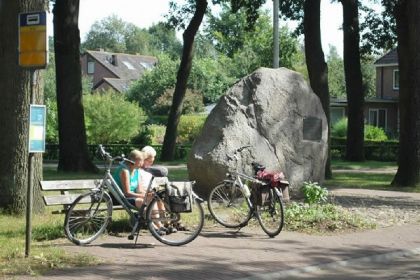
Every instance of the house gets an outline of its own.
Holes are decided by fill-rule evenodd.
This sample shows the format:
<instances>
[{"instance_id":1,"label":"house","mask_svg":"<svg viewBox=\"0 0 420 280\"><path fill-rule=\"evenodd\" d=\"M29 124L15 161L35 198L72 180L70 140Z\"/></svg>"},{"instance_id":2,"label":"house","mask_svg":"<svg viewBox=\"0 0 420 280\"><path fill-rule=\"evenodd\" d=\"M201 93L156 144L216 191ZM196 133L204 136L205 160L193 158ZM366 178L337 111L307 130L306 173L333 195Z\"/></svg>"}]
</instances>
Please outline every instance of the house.
<instances>
[{"instance_id":1,"label":"house","mask_svg":"<svg viewBox=\"0 0 420 280\"><path fill-rule=\"evenodd\" d=\"M383 128L387 134L396 137L399 131L398 101L399 93L399 81L398 56L395 48L377 60L374 64L376 71L376 94L374 98L365 99L364 113L365 123ZM347 100L343 99L332 99L330 103L331 108L330 109L331 123L333 124L341 118L347 116Z\"/></svg>"},{"instance_id":2,"label":"house","mask_svg":"<svg viewBox=\"0 0 420 280\"><path fill-rule=\"evenodd\" d=\"M88 50L82 54L81 61L82 75L88 76L92 78L92 90L105 90L112 89L118 92L123 92L127 90L132 82L139 79L145 71L154 67L157 62L157 58L150 56L137 55L118 53L113 53L102 51L104 50L94 51Z\"/></svg>"}]
</instances>

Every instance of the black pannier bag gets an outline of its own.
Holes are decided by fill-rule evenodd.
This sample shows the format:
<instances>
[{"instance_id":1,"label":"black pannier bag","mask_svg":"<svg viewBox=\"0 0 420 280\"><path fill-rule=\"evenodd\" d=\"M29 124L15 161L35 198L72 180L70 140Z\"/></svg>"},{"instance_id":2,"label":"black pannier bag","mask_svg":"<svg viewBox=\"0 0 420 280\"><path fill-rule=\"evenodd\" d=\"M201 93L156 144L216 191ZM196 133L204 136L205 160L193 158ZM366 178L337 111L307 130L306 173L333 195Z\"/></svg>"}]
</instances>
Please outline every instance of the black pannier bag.
<instances>
[{"instance_id":1,"label":"black pannier bag","mask_svg":"<svg viewBox=\"0 0 420 280\"><path fill-rule=\"evenodd\" d=\"M166 186L166 193L169 203L170 211L175 213L190 212L192 211L192 188L193 182L169 182Z\"/></svg>"},{"instance_id":2,"label":"black pannier bag","mask_svg":"<svg viewBox=\"0 0 420 280\"><path fill-rule=\"evenodd\" d=\"M253 201L255 205L262 206L264 206L267 202L269 198L270 192L270 186L267 184L256 183L252 183L251 186L251 191L252 201Z\"/></svg>"}]
</instances>

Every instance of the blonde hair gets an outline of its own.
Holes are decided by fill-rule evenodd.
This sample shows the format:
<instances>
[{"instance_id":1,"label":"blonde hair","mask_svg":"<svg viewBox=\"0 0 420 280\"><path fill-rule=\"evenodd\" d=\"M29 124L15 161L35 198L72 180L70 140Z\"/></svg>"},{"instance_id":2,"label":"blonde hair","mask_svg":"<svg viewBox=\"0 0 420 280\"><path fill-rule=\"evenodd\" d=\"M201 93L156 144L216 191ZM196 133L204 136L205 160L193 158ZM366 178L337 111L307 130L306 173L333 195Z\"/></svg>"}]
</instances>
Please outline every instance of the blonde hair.
<instances>
[{"instance_id":1,"label":"blonde hair","mask_svg":"<svg viewBox=\"0 0 420 280\"><path fill-rule=\"evenodd\" d=\"M143 147L141 151L144 153L145 153L145 159L148 158L157 156L156 155L156 151L153 147L149 146L144 146L146 147Z\"/></svg>"},{"instance_id":2,"label":"blonde hair","mask_svg":"<svg viewBox=\"0 0 420 280\"><path fill-rule=\"evenodd\" d=\"M146 157L146 153L138 150L137 149L133 149L135 150L132 150L128 156L128 159L131 160L136 161L134 160L139 160L144 161L144 160Z\"/></svg>"}]
</instances>

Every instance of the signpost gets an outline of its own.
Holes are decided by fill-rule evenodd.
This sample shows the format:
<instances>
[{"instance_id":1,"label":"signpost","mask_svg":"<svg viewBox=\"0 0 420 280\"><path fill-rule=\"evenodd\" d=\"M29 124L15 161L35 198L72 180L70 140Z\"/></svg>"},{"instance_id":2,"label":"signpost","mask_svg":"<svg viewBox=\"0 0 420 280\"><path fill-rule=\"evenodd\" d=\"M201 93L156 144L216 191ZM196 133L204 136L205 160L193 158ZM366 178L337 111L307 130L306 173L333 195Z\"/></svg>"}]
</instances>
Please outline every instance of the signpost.
<instances>
[{"instance_id":1,"label":"signpost","mask_svg":"<svg viewBox=\"0 0 420 280\"><path fill-rule=\"evenodd\" d=\"M19 14L19 65L23 67L36 68L45 68L48 62L47 24L46 26L47 16L45 11L40 12L23 13Z\"/></svg>"},{"instance_id":2,"label":"signpost","mask_svg":"<svg viewBox=\"0 0 420 280\"><path fill-rule=\"evenodd\" d=\"M45 127L46 113L45 106L41 105L34 105L34 86L36 85L35 72L38 69L42 69L46 68L48 61L47 22L47 15L45 11L34 12L20 13L18 17L19 37L18 49L19 53L19 66L26 68L30 71L30 96L29 137L28 151L29 155L28 162L28 179L27 198L26 221L26 233L25 254L26 258L30 254L31 234L31 221L33 198L33 159L34 153L45 152Z\"/></svg>"}]
</instances>

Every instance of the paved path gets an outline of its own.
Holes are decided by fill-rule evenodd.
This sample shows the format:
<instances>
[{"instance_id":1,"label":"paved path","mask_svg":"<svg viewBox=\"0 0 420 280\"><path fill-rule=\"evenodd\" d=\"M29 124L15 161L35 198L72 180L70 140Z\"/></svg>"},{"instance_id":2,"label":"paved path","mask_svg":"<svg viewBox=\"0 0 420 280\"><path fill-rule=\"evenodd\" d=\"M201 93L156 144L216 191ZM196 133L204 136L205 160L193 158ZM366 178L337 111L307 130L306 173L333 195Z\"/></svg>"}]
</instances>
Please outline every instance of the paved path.
<instances>
[{"instance_id":1,"label":"paved path","mask_svg":"<svg viewBox=\"0 0 420 280\"><path fill-rule=\"evenodd\" d=\"M246 228L237 233L223 228L208 228L194 241L186 246L174 247L163 245L156 241L147 233L143 234L139 245L133 248L133 242L121 237L104 237L89 246L79 247L69 244L63 247L70 252L83 252L103 257L106 263L98 266L51 271L40 279L181 279L185 280L190 279L420 279L420 225L406 225L362 232L328 236L317 236L284 231L274 239L267 238L259 229L251 230Z\"/></svg>"},{"instance_id":2,"label":"paved path","mask_svg":"<svg viewBox=\"0 0 420 280\"><path fill-rule=\"evenodd\" d=\"M67 243L62 247L69 252L88 253L104 259L104 264L92 267L65 269L53 271L38 279L91 279L95 280L104 279L178 279L182 280L195 279L318 279L420 279L420 224L412 223L361 232L321 236L290 232L283 232L275 238L269 238L258 228L244 228L238 232L220 227L206 227L198 238L186 246L174 247L164 245L155 240L149 233L143 232L138 245L134 247L133 242L123 237L106 236L99 239L89 246L81 247ZM335 196L352 194L364 197L376 196L389 199L389 203L400 200L420 203L420 194L380 191L342 189L333 191ZM21 279L35 279L35 276Z\"/></svg>"}]
</instances>

